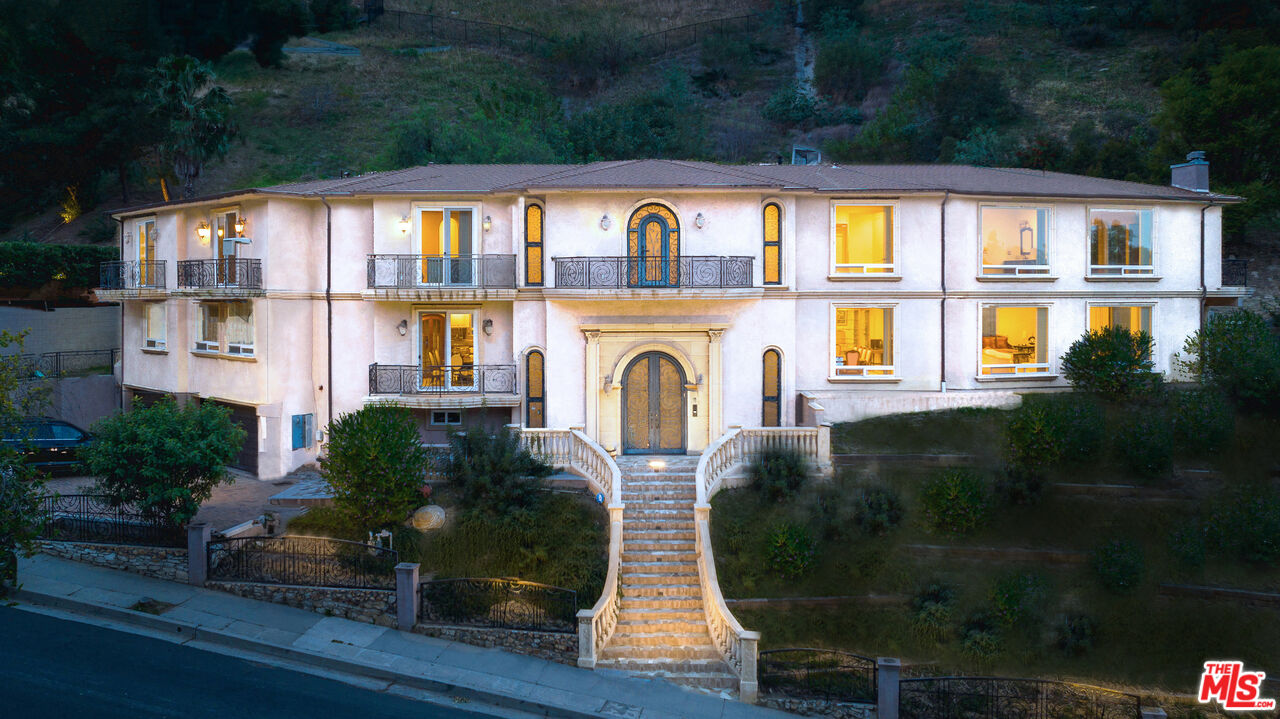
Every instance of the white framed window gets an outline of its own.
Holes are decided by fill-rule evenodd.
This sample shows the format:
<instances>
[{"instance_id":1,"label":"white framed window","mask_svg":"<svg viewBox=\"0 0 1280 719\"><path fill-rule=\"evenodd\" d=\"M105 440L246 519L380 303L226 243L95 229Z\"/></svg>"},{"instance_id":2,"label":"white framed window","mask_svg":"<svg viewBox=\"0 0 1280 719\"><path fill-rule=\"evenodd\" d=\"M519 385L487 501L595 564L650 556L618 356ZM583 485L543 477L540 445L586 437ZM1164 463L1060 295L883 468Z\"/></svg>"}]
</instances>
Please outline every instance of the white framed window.
<instances>
[{"instance_id":1,"label":"white framed window","mask_svg":"<svg viewBox=\"0 0 1280 719\"><path fill-rule=\"evenodd\" d=\"M476 316L475 311L422 311L418 313L417 332L421 390L429 391L473 390L477 387L478 371L477 343L475 338Z\"/></svg>"},{"instance_id":2,"label":"white framed window","mask_svg":"<svg viewBox=\"0 0 1280 719\"><path fill-rule=\"evenodd\" d=\"M138 287L154 287L164 284L156 259L156 253L158 236L154 217L141 219L136 222L135 229L138 246Z\"/></svg>"},{"instance_id":3,"label":"white framed window","mask_svg":"<svg viewBox=\"0 0 1280 719\"><path fill-rule=\"evenodd\" d=\"M1089 309L1089 331L1099 331L1107 327L1118 326L1132 332L1145 332L1152 335L1152 319L1153 305L1149 304L1090 304Z\"/></svg>"},{"instance_id":4,"label":"white framed window","mask_svg":"<svg viewBox=\"0 0 1280 719\"><path fill-rule=\"evenodd\" d=\"M831 275L841 277L879 277L896 275L897 271L898 208L896 203L869 203L837 202L832 205L831 244Z\"/></svg>"},{"instance_id":5,"label":"white framed window","mask_svg":"<svg viewBox=\"0 0 1280 719\"><path fill-rule=\"evenodd\" d=\"M880 379L891 378L895 375L894 332L893 322L894 308L890 306L837 306L831 308L831 339L829 376L833 379Z\"/></svg>"},{"instance_id":6,"label":"white framed window","mask_svg":"<svg viewBox=\"0 0 1280 719\"><path fill-rule=\"evenodd\" d=\"M1046 306L1022 305L982 305L980 309L981 341L979 352L979 374L986 376L1051 374L1050 356L1048 351L1049 339L1048 316L1050 309Z\"/></svg>"},{"instance_id":7,"label":"white framed window","mask_svg":"<svg viewBox=\"0 0 1280 719\"><path fill-rule=\"evenodd\" d=\"M1088 212L1089 236L1089 277L1105 277L1153 276L1155 272L1154 210L1147 208L1090 208Z\"/></svg>"},{"instance_id":8,"label":"white framed window","mask_svg":"<svg viewBox=\"0 0 1280 719\"><path fill-rule=\"evenodd\" d=\"M421 265L417 279L419 284L431 286L472 286L478 278L478 261L480 238L479 205L436 205L420 204L413 207L413 223L416 248L421 257Z\"/></svg>"},{"instance_id":9,"label":"white framed window","mask_svg":"<svg viewBox=\"0 0 1280 719\"><path fill-rule=\"evenodd\" d=\"M215 353L222 352L225 346L225 355L248 358L255 356L252 302L247 301L231 301L227 302L203 302L198 304L195 351Z\"/></svg>"},{"instance_id":10,"label":"white framed window","mask_svg":"<svg viewBox=\"0 0 1280 719\"><path fill-rule=\"evenodd\" d=\"M220 352L220 345L221 305L217 303L210 303L206 302L198 304L197 311L195 340L195 350L201 352Z\"/></svg>"},{"instance_id":11,"label":"white framed window","mask_svg":"<svg viewBox=\"0 0 1280 719\"><path fill-rule=\"evenodd\" d=\"M431 415L431 424L435 426L446 425L461 425L461 410L432 410Z\"/></svg>"},{"instance_id":12,"label":"white framed window","mask_svg":"<svg viewBox=\"0 0 1280 719\"><path fill-rule=\"evenodd\" d=\"M165 303L153 302L144 305L143 312L143 348L153 350L166 350L167 320L167 308Z\"/></svg>"},{"instance_id":13,"label":"white framed window","mask_svg":"<svg viewBox=\"0 0 1280 719\"><path fill-rule=\"evenodd\" d=\"M252 305L248 302L230 302L225 304L225 331L227 343L227 354L250 357L254 355L254 331L252 317Z\"/></svg>"},{"instance_id":14,"label":"white framed window","mask_svg":"<svg viewBox=\"0 0 1280 719\"><path fill-rule=\"evenodd\" d=\"M1051 218L1051 209L1047 207L1033 207L984 205L980 208L979 231L981 246L981 275L988 277L1048 276L1050 272L1048 249Z\"/></svg>"}]
</instances>

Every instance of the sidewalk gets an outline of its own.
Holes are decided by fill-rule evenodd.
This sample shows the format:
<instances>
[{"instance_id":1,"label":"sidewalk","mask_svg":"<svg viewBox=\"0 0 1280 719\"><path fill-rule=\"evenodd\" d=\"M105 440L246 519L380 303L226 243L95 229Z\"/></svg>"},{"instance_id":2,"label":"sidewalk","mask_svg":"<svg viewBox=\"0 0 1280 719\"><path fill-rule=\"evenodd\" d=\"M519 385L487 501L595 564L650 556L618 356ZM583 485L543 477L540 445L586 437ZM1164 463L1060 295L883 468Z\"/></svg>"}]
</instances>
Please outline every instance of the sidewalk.
<instances>
[{"instance_id":1,"label":"sidewalk","mask_svg":"<svg viewBox=\"0 0 1280 719\"><path fill-rule=\"evenodd\" d=\"M590 671L531 657L427 637L209 590L41 555L20 561L17 600L79 614L102 617L190 638L436 692L446 692L496 706L560 717L625 717L631 719L664 719L669 717L780 718L788 714L696 692L659 679L642 679L607 670ZM129 609L144 599L175 605L157 615Z\"/></svg>"}]
</instances>

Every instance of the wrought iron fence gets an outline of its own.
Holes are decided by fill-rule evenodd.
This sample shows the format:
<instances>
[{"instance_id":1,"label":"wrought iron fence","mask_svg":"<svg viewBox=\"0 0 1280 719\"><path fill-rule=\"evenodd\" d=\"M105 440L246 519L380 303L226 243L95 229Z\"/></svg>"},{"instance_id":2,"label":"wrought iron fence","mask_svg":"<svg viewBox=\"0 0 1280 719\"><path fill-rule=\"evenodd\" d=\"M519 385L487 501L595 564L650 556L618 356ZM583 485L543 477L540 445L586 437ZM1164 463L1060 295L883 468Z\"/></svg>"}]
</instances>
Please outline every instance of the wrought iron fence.
<instances>
[{"instance_id":1,"label":"wrought iron fence","mask_svg":"<svg viewBox=\"0 0 1280 719\"><path fill-rule=\"evenodd\" d=\"M482 578L428 580L420 585L420 621L425 623L452 624L566 633L577 632L577 593L573 590L516 579Z\"/></svg>"},{"instance_id":2,"label":"wrought iron fence","mask_svg":"<svg viewBox=\"0 0 1280 719\"><path fill-rule=\"evenodd\" d=\"M45 540L169 547L186 547L186 535L183 528L165 523L161 518L147 514L130 505L113 505L105 495L75 494L71 495L47 495L41 498L41 516L40 537Z\"/></svg>"},{"instance_id":3,"label":"wrought iron fence","mask_svg":"<svg viewBox=\"0 0 1280 719\"><path fill-rule=\"evenodd\" d=\"M111 349L70 351L25 355L21 355L20 360L26 374L33 376L39 375L48 376L83 376L97 374L111 374L115 363L119 358L120 348Z\"/></svg>"},{"instance_id":4,"label":"wrought iron fence","mask_svg":"<svg viewBox=\"0 0 1280 719\"><path fill-rule=\"evenodd\" d=\"M228 257L219 259L191 260L179 260L177 266L178 273L177 287L185 288L262 289L262 264L260 259Z\"/></svg>"},{"instance_id":5,"label":"wrought iron fence","mask_svg":"<svg viewBox=\"0 0 1280 719\"><path fill-rule=\"evenodd\" d=\"M212 580L343 588L395 589L395 565L399 562L397 551L357 542L317 537L278 536L274 537L241 537L216 540L208 544L208 578Z\"/></svg>"},{"instance_id":6,"label":"wrought iron fence","mask_svg":"<svg viewBox=\"0 0 1280 719\"><path fill-rule=\"evenodd\" d=\"M374 363L369 366L369 394L374 395L399 395L465 393L514 395L517 391L515 365L459 365L445 366L389 365Z\"/></svg>"},{"instance_id":7,"label":"wrought iron fence","mask_svg":"<svg viewBox=\"0 0 1280 719\"><path fill-rule=\"evenodd\" d=\"M471 20L426 13L384 9L378 15L379 24L401 31L417 33L440 43L465 46L488 46L510 51L534 54L545 54L553 44L551 40L531 31L497 23Z\"/></svg>"},{"instance_id":8,"label":"wrought iron fence","mask_svg":"<svg viewBox=\"0 0 1280 719\"><path fill-rule=\"evenodd\" d=\"M619 256L615 257L554 257L556 288L563 288L694 287L711 288L734 288L751 287L753 280L753 258L748 256L710 256L648 257L643 258Z\"/></svg>"},{"instance_id":9,"label":"wrought iron fence","mask_svg":"<svg viewBox=\"0 0 1280 719\"><path fill-rule=\"evenodd\" d=\"M798 699L813 699L827 701L876 703L877 698L876 663L873 659L845 652L807 648L788 648L760 652L758 656L758 680L761 691Z\"/></svg>"},{"instance_id":10,"label":"wrought iron fence","mask_svg":"<svg viewBox=\"0 0 1280 719\"><path fill-rule=\"evenodd\" d=\"M901 719L1140 719L1140 697L1095 686L1046 680L993 677L927 677L902 680L900 684L899 713Z\"/></svg>"},{"instance_id":11,"label":"wrought iron fence","mask_svg":"<svg viewBox=\"0 0 1280 719\"><path fill-rule=\"evenodd\" d=\"M674 50L697 44L710 35L750 32L760 29L766 21L758 12L731 17L719 18L697 22L640 35L630 42L630 46L638 49L638 53L644 55L662 55Z\"/></svg>"},{"instance_id":12,"label":"wrought iron fence","mask_svg":"<svg viewBox=\"0 0 1280 719\"><path fill-rule=\"evenodd\" d=\"M1221 284L1224 286L1235 287L1243 287L1247 286L1248 275L1247 270L1247 259L1227 258L1222 260Z\"/></svg>"},{"instance_id":13,"label":"wrought iron fence","mask_svg":"<svg viewBox=\"0 0 1280 719\"><path fill-rule=\"evenodd\" d=\"M165 263L164 259L154 261L110 261L101 263L99 288L106 290L145 289L164 289L166 286Z\"/></svg>"},{"instance_id":14,"label":"wrought iron fence","mask_svg":"<svg viewBox=\"0 0 1280 719\"><path fill-rule=\"evenodd\" d=\"M417 255L377 254L368 256L368 289L457 288L514 288L516 284L516 257L512 255L465 255L449 257Z\"/></svg>"}]
</instances>

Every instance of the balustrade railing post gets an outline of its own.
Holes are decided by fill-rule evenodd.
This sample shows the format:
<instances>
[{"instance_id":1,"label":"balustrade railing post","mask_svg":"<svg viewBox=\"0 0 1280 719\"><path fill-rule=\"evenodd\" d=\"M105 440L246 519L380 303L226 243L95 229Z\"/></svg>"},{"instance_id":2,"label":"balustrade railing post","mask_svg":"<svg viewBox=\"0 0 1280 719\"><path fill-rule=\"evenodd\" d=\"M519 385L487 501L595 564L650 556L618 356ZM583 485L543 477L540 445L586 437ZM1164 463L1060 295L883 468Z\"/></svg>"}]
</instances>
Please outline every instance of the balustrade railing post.
<instances>
[{"instance_id":1,"label":"balustrade railing post","mask_svg":"<svg viewBox=\"0 0 1280 719\"><path fill-rule=\"evenodd\" d=\"M187 528L188 580L189 585L201 587L206 583L208 576L208 551L207 546L211 540L212 528L204 522L191 523Z\"/></svg>"},{"instance_id":2,"label":"balustrade railing post","mask_svg":"<svg viewBox=\"0 0 1280 719\"><path fill-rule=\"evenodd\" d=\"M418 622L420 607L420 583L419 579L420 567L418 563L401 562L395 566L396 584L396 615L398 628L403 631L410 631Z\"/></svg>"},{"instance_id":3,"label":"balustrade railing post","mask_svg":"<svg viewBox=\"0 0 1280 719\"><path fill-rule=\"evenodd\" d=\"M748 703L756 703L758 696L758 688L757 669L759 632L751 631L744 631L739 635L740 649L741 673L739 680L739 694L741 701Z\"/></svg>"},{"instance_id":4,"label":"balustrade railing post","mask_svg":"<svg viewBox=\"0 0 1280 719\"><path fill-rule=\"evenodd\" d=\"M899 713L900 681L901 663L899 659L890 657L881 657L876 660L877 674L877 719L898 719Z\"/></svg>"}]
</instances>

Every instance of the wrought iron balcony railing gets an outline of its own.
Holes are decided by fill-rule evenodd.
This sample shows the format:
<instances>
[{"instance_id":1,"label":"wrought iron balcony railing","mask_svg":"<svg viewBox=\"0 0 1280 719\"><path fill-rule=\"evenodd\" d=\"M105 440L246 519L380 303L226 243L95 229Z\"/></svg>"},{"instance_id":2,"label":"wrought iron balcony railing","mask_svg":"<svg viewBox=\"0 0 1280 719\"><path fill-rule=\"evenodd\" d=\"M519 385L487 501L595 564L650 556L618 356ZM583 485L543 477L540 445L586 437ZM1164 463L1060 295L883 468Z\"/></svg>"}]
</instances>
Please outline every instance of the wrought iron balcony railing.
<instances>
[{"instance_id":1,"label":"wrought iron balcony railing","mask_svg":"<svg viewBox=\"0 0 1280 719\"><path fill-rule=\"evenodd\" d=\"M445 366L389 365L375 363L369 366L369 395L426 395L450 393L498 394L515 395L517 390L515 365L459 365Z\"/></svg>"},{"instance_id":2,"label":"wrought iron balcony railing","mask_svg":"<svg viewBox=\"0 0 1280 719\"><path fill-rule=\"evenodd\" d=\"M177 262L178 288L215 289L262 289L262 265L260 259L227 257L229 258L197 260L182 260Z\"/></svg>"},{"instance_id":3,"label":"wrought iron balcony railing","mask_svg":"<svg viewBox=\"0 0 1280 719\"><path fill-rule=\"evenodd\" d=\"M619 256L615 257L562 257L552 258L555 265L555 287L560 288L590 289L599 288L750 288L753 282L753 258L749 256L712 256L648 257L642 258Z\"/></svg>"},{"instance_id":4,"label":"wrought iron balcony railing","mask_svg":"<svg viewBox=\"0 0 1280 719\"><path fill-rule=\"evenodd\" d=\"M441 256L387 254L368 255L368 289L465 288L507 289L516 287L516 257L512 255L477 255Z\"/></svg>"},{"instance_id":5,"label":"wrought iron balcony railing","mask_svg":"<svg viewBox=\"0 0 1280 719\"><path fill-rule=\"evenodd\" d=\"M1222 272L1221 285L1229 287L1247 287L1247 260L1243 259L1227 258L1222 260Z\"/></svg>"},{"instance_id":6,"label":"wrought iron balcony railing","mask_svg":"<svg viewBox=\"0 0 1280 719\"><path fill-rule=\"evenodd\" d=\"M165 260L149 261L138 261L110 261L101 263L99 288L105 290L150 289L162 289L166 287Z\"/></svg>"}]
</instances>

